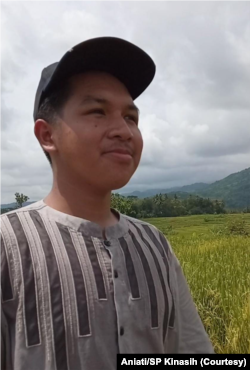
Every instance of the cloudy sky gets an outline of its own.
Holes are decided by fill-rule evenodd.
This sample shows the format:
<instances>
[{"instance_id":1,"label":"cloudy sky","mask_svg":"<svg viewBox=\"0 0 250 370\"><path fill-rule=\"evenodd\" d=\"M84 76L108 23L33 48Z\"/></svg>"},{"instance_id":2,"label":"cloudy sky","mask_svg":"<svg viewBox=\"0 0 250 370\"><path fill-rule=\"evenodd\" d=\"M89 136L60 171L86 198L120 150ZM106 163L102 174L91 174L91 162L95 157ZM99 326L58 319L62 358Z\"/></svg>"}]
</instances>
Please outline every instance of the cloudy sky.
<instances>
[{"instance_id":1,"label":"cloudy sky","mask_svg":"<svg viewBox=\"0 0 250 370\"><path fill-rule=\"evenodd\" d=\"M213 182L250 166L250 6L250 2L151 2L118 2L72 1L60 2L2 2L2 40L1 109L2 203L14 202L14 192L22 192L34 201L45 197L51 188L52 178L50 166L33 133L33 110L34 98L41 72L44 67L60 59L67 50L84 40L100 36L115 36L129 40L148 52L154 60L157 67L155 79L143 95L135 101L141 112L139 125L144 141L144 147L140 165L129 183L118 192L187 185L197 182Z\"/></svg>"}]
</instances>

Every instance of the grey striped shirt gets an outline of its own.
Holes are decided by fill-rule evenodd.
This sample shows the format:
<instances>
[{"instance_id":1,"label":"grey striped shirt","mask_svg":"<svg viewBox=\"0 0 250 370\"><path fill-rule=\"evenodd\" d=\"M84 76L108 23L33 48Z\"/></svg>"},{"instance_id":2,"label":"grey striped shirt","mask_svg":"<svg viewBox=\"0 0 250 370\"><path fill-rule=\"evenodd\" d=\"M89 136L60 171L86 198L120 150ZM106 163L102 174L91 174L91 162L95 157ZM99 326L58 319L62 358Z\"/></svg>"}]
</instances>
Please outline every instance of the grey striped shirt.
<instances>
[{"instance_id":1,"label":"grey striped shirt","mask_svg":"<svg viewBox=\"0 0 250 370\"><path fill-rule=\"evenodd\" d=\"M2 332L2 369L14 370L111 370L116 369L116 353L139 353L213 353L213 348L195 307L180 265L168 241L158 229L150 224L124 215L114 210L118 214L119 222L105 229L106 239L103 239L102 228L93 222L59 212L47 206L42 200L34 204L1 216Z\"/></svg>"}]
</instances>

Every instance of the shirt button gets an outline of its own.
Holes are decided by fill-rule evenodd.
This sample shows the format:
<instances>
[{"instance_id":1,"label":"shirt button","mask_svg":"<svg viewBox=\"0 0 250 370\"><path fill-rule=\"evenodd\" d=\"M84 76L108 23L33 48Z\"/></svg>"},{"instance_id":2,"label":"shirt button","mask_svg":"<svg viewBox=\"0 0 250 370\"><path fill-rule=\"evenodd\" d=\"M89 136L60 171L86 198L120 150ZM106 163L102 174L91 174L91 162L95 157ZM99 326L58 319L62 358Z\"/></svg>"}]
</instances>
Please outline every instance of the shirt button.
<instances>
[{"instance_id":1,"label":"shirt button","mask_svg":"<svg viewBox=\"0 0 250 370\"><path fill-rule=\"evenodd\" d=\"M124 335L124 328L122 327L120 327L120 334L121 336Z\"/></svg>"},{"instance_id":2,"label":"shirt button","mask_svg":"<svg viewBox=\"0 0 250 370\"><path fill-rule=\"evenodd\" d=\"M111 242L107 240L105 240L104 243L104 245L108 247L111 246Z\"/></svg>"},{"instance_id":3,"label":"shirt button","mask_svg":"<svg viewBox=\"0 0 250 370\"><path fill-rule=\"evenodd\" d=\"M117 278L118 277L118 273L117 270L114 270L114 277Z\"/></svg>"}]
</instances>

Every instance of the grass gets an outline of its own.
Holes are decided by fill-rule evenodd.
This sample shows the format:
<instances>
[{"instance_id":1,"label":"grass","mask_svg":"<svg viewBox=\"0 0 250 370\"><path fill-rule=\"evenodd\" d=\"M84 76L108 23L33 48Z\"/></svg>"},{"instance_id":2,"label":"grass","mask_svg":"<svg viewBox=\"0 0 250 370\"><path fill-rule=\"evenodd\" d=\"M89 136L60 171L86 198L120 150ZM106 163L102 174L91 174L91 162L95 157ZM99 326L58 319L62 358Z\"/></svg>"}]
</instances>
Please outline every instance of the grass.
<instances>
[{"instance_id":1,"label":"grass","mask_svg":"<svg viewBox=\"0 0 250 370\"><path fill-rule=\"evenodd\" d=\"M206 330L213 344L216 353L225 354L241 354L250 353L250 214L239 214L235 215L205 215L171 218L144 219L154 225L165 234L181 264L192 294L195 303Z\"/></svg>"}]
</instances>

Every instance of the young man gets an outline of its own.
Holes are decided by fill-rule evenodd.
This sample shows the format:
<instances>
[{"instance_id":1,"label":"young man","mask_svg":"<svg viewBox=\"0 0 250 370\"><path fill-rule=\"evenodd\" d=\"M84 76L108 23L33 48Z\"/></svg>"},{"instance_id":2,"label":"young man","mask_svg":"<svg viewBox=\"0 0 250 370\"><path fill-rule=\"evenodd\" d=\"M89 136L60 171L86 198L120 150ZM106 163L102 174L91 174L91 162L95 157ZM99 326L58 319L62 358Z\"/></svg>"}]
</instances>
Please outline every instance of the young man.
<instances>
[{"instance_id":1,"label":"young man","mask_svg":"<svg viewBox=\"0 0 250 370\"><path fill-rule=\"evenodd\" d=\"M36 96L34 110L35 134L51 165L53 173L53 188L44 200L1 216L2 276L2 369L27 370L88 370L111 370L116 368L116 353L213 353L213 349L196 309L179 263L167 240L159 230L150 224L124 215L110 208L111 191L126 185L138 167L143 147L143 141L138 125L139 111L133 101L150 85L155 73L155 64L145 52L129 42L117 38L105 37L85 41L67 52L61 60L43 70Z\"/></svg>"}]
</instances>

